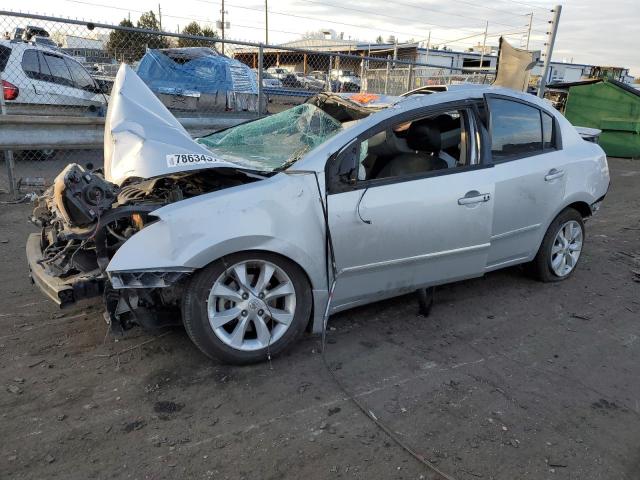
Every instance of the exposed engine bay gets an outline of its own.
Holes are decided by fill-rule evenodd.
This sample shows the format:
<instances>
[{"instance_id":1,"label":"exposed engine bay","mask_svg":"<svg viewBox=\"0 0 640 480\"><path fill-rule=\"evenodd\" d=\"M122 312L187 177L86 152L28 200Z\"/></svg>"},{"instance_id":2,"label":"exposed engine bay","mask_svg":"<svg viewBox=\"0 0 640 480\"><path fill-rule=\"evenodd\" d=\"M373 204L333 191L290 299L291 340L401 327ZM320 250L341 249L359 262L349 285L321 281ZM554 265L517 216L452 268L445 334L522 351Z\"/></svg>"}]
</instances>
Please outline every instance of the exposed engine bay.
<instances>
[{"instance_id":1,"label":"exposed engine bay","mask_svg":"<svg viewBox=\"0 0 640 480\"><path fill-rule=\"evenodd\" d=\"M117 315L118 311L137 309L133 314L133 323L144 324L144 308L156 309L161 306L164 311L179 308L179 275L175 273L171 279L177 288L144 289L121 300L122 295L110 287L105 270L115 252L133 235L155 220L151 212L165 205L218 190L256 181L260 176L231 169L221 168L182 172L149 179L129 178L120 186L105 180L101 171L92 171L77 164L69 164L55 179L52 186L37 199L31 221L41 227L40 244L41 258L38 262L47 274L67 282L72 287L59 292L58 304L65 306L81 299L98 295L104 291L107 311ZM167 286L163 278L139 278L140 286ZM126 328L127 324L120 319L121 326Z\"/></svg>"}]
</instances>

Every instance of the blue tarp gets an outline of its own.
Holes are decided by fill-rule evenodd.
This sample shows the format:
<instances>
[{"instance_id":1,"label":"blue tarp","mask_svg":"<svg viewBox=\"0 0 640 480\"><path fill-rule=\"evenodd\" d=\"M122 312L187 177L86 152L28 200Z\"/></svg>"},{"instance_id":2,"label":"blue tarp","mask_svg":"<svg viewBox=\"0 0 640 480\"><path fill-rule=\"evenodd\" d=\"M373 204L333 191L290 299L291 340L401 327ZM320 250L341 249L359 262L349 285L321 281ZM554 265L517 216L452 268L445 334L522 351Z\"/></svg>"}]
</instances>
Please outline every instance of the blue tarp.
<instances>
[{"instance_id":1,"label":"blue tarp","mask_svg":"<svg viewBox=\"0 0 640 480\"><path fill-rule=\"evenodd\" d=\"M238 61L219 54L214 50L206 47L191 47L187 48L176 48L159 50L155 49L148 49L137 67L137 73L152 90L159 93L168 93L189 95L189 93L213 93L222 91L229 92L257 94L257 76L249 67Z\"/></svg>"}]
</instances>

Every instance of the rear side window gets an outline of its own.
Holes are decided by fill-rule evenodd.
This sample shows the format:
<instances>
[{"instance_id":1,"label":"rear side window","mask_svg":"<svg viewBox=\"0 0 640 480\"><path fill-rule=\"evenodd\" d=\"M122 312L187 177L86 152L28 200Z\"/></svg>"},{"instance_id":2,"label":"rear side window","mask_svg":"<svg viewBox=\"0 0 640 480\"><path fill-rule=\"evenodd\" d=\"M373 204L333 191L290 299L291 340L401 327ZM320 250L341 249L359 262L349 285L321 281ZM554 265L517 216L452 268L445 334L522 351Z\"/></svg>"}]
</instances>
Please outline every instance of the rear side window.
<instances>
[{"instance_id":1,"label":"rear side window","mask_svg":"<svg viewBox=\"0 0 640 480\"><path fill-rule=\"evenodd\" d=\"M38 56L40 68L40 78L43 80L49 81L53 81L52 76L47 63L42 52L38 50Z\"/></svg>"},{"instance_id":2,"label":"rear side window","mask_svg":"<svg viewBox=\"0 0 640 480\"><path fill-rule=\"evenodd\" d=\"M1 45L0 46L0 72L4 71L8 62L9 58L11 54L11 48Z\"/></svg>"},{"instance_id":3,"label":"rear side window","mask_svg":"<svg viewBox=\"0 0 640 480\"><path fill-rule=\"evenodd\" d=\"M542 116L543 142L543 149L555 148L556 146L555 142L554 125L553 117L549 114L545 112L541 112Z\"/></svg>"},{"instance_id":4,"label":"rear side window","mask_svg":"<svg viewBox=\"0 0 640 480\"><path fill-rule=\"evenodd\" d=\"M494 158L498 159L521 155L529 155L542 151L543 139L541 116L540 109L521 103L499 98L489 98L490 118L490 127L492 143L492 154Z\"/></svg>"},{"instance_id":5,"label":"rear side window","mask_svg":"<svg viewBox=\"0 0 640 480\"><path fill-rule=\"evenodd\" d=\"M43 53L43 57L50 72L52 82L67 86L73 86L73 82L71 75L63 57L46 53Z\"/></svg>"}]
</instances>

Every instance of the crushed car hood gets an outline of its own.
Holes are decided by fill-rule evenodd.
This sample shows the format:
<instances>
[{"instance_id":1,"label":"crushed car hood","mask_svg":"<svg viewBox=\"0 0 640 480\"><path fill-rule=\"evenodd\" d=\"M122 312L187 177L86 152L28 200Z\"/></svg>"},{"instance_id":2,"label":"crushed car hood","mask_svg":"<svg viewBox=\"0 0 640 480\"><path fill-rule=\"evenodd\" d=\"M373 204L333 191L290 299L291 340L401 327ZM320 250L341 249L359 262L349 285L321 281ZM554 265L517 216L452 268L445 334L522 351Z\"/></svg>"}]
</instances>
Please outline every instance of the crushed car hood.
<instances>
[{"instance_id":1,"label":"crushed car hood","mask_svg":"<svg viewBox=\"0 0 640 480\"><path fill-rule=\"evenodd\" d=\"M104 166L105 178L113 183L120 184L129 177L149 178L183 171L222 167L243 168L230 162L216 158L208 149L194 141L186 130L132 69L127 64L121 64L115 80L105 121L104 144Z\"/></svg>"}]
</instances>

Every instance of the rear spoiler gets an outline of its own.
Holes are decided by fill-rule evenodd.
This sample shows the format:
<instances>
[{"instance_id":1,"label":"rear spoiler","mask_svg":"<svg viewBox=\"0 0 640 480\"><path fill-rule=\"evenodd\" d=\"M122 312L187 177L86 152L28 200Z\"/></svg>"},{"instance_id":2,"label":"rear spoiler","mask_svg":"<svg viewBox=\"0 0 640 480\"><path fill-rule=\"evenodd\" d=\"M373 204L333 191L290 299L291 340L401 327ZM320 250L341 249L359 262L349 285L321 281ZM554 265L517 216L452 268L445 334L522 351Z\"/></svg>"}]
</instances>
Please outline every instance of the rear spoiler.
<instances>
[{"instance_id":1,"label":"rear spoiler","mask_svg":"<svg viewBox=\"0 0 640 480\"><path fill-rule=\"evenodd\" d=\"M599 137L602 132L601 130L592 128L576 126L576 130L583 140L588 141L594 143L599 143Z\"/></svg>"}]
</instances>

